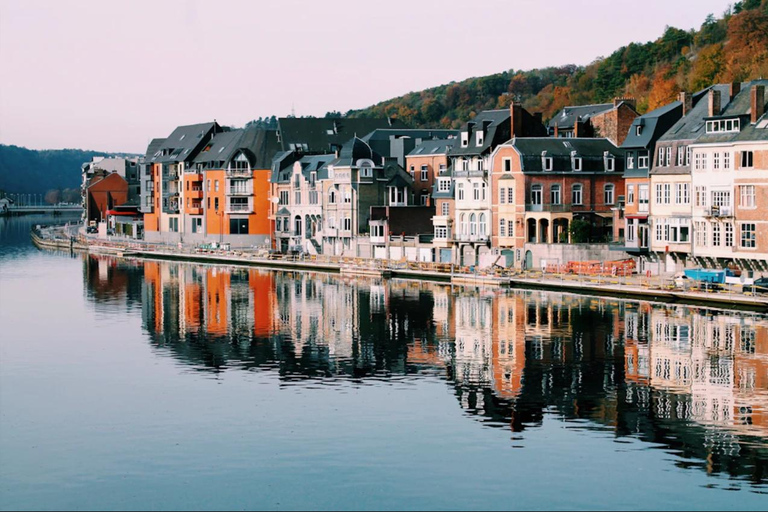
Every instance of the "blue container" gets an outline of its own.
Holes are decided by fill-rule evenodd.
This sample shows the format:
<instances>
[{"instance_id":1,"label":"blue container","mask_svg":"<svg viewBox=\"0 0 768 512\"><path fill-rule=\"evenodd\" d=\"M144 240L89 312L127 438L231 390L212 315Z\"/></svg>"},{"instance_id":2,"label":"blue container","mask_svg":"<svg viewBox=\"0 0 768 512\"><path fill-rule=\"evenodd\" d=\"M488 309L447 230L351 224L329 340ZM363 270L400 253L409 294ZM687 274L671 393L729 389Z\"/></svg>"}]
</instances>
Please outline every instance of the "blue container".
<instances>
[{"instance_id":1,"label":"blue container","mask_svg":"<svg viewBox=\"0 0 768 512\"><path fill-rule=\"evenodd\" d=\"M704 269L698 268L700 269L688 269L684 270L684 274L690 279L710 283L719 283L721 284L725 282L726 270L716 270Z\"/></svg>"}]
</instances>

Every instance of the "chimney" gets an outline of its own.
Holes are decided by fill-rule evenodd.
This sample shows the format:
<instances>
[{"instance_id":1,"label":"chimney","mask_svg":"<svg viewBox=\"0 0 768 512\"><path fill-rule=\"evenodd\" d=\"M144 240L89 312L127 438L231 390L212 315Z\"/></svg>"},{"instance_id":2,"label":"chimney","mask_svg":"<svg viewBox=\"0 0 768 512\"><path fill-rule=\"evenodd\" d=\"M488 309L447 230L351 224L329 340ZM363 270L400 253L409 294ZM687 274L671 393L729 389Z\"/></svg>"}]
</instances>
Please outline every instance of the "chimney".
<instances>
[{"instance_id":1,"label":"chimney","mask_svg":"<svg viewBox=\"0 0 768 512\"><path fill-rule=\"evenodd\" d=\"M750 122L754 124L764 114L765 108L765 89L764 85L753 85L750 92L751 113Z\"/></svg>"},{"instance_id":2,"label":"chimney","mask_svg":"<svg viewBox=\"0 0 768 512\"><path fill-rule=\"evenodd\" d=\"M729 101L732 101L736 95L740 92L741 87L741 83L739 82L733 82L730 84L729 91Z\"/></svg>"},{"instance_id":3,"label":"chimney","mask_svg":"<svg viewBox=\"0 0 768 512\"><path fill-rule=\"evenodd\" d=\"M622 102L627 104L633 108L633 110L636 106L636 102L635 98L631 97L615 97L613 103L614 108L618 107Z\"/></svg>"},{"instance_id":4,"label":"chimney","mask_svg":"<svg viewBox=\"0 0 768 512\"><path fill-rule=\"evenodd\" d=\"M554 128L554 137L557 138L559 137L559 132L557 123L555 123Z\"/></svg>"},{"instance_id":5,"label":"chimney","mask_svg":"<svg viewBox=\"0 0 768 512\"><path fill-rule=\"evenodd\" d=\"M522 108L521 104L513 101L510 105L511 139L518 136L523 136L523 117Z\"/></svg>"},{"instance_id":6,"label":"chimney","mask_svg":"<svg viewBox=\"0 0 768 512\"><path fill-rule=\"evenodd\" d=\"M721 106L720 97L720 91L713 88L709 90L708 99L708 116L711 117L716 116L720 114L720 104Z\"/></svg>"},{"instance_id":7,"label":"chimney","mask_svg":"<svg viewBox=\"0 0 768 512\"><path fill-rule=\"evenodd\" d=\"M691 111L692 107L692 95L684 91L679 93L678 98L682 105L682 116L687 115Z\"/></svg>"},{"instance_id":8,"label":"chimney","mask_svg":"<svg viewBox=\"0 0 768 512\"><path fill-rule=\"evenodd\" d=\"M578 138L579 136L579 124L580 124L578 120L576 120L574 124L574 129L573 136L574 138Z\"/></svg>"}]
</instances>

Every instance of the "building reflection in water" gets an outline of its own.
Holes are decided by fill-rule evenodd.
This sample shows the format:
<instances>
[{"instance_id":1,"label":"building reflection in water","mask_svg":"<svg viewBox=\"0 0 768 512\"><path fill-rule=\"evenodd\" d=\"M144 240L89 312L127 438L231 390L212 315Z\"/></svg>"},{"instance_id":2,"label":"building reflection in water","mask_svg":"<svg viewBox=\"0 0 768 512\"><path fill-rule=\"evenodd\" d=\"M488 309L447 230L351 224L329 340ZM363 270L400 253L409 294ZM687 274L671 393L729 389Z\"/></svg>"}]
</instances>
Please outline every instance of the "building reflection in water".
<instances>
[{"instance_id":1,"label":"building reflection in water","mask_svg":"<svg viewBox=\"0 0 768 512\"><path fill-rule=\"evenodd\" d=\"M675 464L748 478L765 484L768 455L768 318L759 315L542 292L454 289L449 286L409 281L350 278L318 274L124 260L89 256L84 261L87 294L94 304L141 304L143 324L155 348L195 370L219 372L232 368L277 372L283 384L295 384L309 380L330 383L335 379L385 379L440 375L451 385L464 412L488 425L520 432L540 425L549 412L567 420L579 420L578 427L604 430L658 444L680 456Z\"/></svg>"}]
</instances>

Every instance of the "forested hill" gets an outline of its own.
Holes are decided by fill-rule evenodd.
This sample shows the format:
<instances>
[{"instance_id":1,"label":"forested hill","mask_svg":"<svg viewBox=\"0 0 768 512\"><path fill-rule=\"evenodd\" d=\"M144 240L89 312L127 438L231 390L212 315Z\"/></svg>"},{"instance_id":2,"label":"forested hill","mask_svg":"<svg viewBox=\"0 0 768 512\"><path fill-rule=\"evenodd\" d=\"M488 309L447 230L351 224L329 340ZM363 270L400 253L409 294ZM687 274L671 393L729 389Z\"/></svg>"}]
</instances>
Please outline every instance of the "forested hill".
<instances>
[{"instance_id":1,"label":"forested hill","mask_svg":"<svg viewBox=\"0 0 768 512\"><path fill-rule=\"evenodd\" d=\"M426 126L456 128L482 110L508 107L511 101L520 101L530 112L542 112L545 120L550 118L564 106L608 102L618 96L634 96L641 113L675 100L679 91L696 91L718 82L744 81L768 76L768 0L745 0L736 3L719 18L709 15L699 29L688 31L668 27L659 39L644 44L632 43L586 66L569 65L524 71L508 71L493 75L465 80L407 94L364 109L348 111L347 115L353 117L369 117L394 116L414 127Z\"/></svg>"},{"instance_id":2,"label":"forested hill","mask_svg":"<svg viewBox=\"0 0 768 512\"><path fill-rule=\"evenodd\" d=\"M0 189L10 193L38 193L42 194L52 189L79 189L81 182L81 165L95 156L124 156L110 153L75 149L51 150L32 150L22 147L10 145L0 145Z\"/></svg>"}]
</instances>

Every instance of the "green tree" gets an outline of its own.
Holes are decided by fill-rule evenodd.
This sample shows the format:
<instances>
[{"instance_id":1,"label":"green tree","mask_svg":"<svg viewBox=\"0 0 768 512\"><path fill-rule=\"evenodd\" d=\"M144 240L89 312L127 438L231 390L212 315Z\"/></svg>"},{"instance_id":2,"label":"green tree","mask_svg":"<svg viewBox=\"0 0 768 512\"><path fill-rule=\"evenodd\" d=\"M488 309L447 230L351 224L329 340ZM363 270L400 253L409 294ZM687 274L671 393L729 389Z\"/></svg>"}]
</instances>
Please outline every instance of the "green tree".
<instances>
[{"instance_id":1,"label":"green tree","mask_svg":"<svg viewBox=\"0 0 768 512\"><path fill-rule=\"evenodd\" d=\"M572 243L589 243L592 231L592 224L586 220L578 219L574 219L569 226L569 231Z\"/></svg>"}]
</instances>

